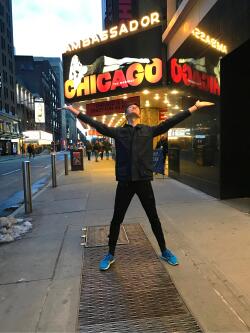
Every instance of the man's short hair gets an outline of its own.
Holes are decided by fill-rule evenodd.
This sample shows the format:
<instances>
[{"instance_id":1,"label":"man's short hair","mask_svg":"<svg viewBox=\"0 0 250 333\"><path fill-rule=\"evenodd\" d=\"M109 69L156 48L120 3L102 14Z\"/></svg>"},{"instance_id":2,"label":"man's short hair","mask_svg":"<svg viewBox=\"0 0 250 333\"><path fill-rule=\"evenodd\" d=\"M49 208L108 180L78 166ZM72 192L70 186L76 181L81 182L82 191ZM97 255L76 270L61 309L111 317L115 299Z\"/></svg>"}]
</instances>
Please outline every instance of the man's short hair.
<instances>
[{"instance_id":1,"label":"man's short hair","mask_svg":"<svg viewBox=\"0 0 250 333\"><path fill-rule=\"evenodd\" d=\"M140 105L139 104L130 102L130 103L127 104L125 108L125 113L127 113L127 110L130 106L135 105L140 109Z\"/></svg>"}]
</instances>

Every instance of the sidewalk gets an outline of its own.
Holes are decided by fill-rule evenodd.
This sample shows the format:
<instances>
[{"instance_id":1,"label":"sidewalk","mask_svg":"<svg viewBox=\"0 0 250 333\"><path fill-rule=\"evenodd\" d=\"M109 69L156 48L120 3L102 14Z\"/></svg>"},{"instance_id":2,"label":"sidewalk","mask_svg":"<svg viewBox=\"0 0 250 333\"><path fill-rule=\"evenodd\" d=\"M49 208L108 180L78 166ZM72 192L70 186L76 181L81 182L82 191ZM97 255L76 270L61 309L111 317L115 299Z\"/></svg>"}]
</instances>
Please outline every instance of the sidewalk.
<instances>
[{"instance_id":1,"label":"sidewalk","mask_svg":"<svg viewBox=\"0 0 250 333\"><path fill-rule=\"evenodd\" d=\"M86 161L84 172L70 172L69 176L61 176L58 180L58 187L54 189L49 186L38 194L33 201L33 231L25 236L22 240L0 247L0 332L74 332L76 328L81 276L83 249L80 245L81 226L107 225L112 216L116 183L114 179L114 162L105 160L98 163ZM153 183L159 213L166 237L167 245L176 253L180 260L180 267L165 266L183 299L205 332L250 332L250 239L250 216L231 207L213 198L171 179L165 179L156 179ZM137 198L134 198L126 216L125 223L140 223L154 248L159 253L158 248L149 224ZM24 215L19 209L18 215Z\"/></svg>"}]
</instances>

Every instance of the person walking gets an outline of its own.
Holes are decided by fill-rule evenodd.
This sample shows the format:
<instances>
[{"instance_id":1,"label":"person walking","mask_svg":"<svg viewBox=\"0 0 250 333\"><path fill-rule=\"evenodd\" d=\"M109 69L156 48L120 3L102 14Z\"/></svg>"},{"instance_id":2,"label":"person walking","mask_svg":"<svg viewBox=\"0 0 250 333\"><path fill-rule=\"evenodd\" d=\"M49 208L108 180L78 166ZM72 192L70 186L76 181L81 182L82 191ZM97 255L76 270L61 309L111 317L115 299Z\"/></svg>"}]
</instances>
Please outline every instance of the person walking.
<instances>
[{"instance_id":1,"label":"person walking","mask_svg":"<svg viewBox=\"0 0 250 333\"><path fill-rule=\"evenodd\" d=\"M98 160L100 149L99 141L97 139L94 143L93 147L93 151L95 156L95 161L98 162Z\"/></svg>"},{"instance_id":2,"label":"person walking","mask_svg":"<svg viewBox=\"0 0 250 333\"><path fill-rule=\"evenodd\" d=\"M106 159L109 160L109 153L111 149L111 144L108 140L107 138L106 138L103 143L104 147L105 155L106 155Z\"/></svg>"},{"instance_id":3,"label":"person walking","mask_svg":"<svg viewBox=\"0 0 250 333\"><path fill-rule=\"evenodd\" d=\"M127 210L132 199L135 194L138 196L150 222L152 230L156 238L161 251L161 259L172 265L178 265L179 262L177 258L166 246L164 235L162 229L160 220L157 213L154 194L151 183L153 179L153 138L165 133L171 128L188 117L194 112L204 107L212 105L214 103L197 101L195 104L185 111L181 112L157 125L151 126L140 124L141 111L139 106L133 103L128 105L125 110L125 115L128 123L121 127L109 127L101 122L94 120L90 117L76 109L71 105L64 107L73 113L79 120L84 122L94 128L103 135L114 138L116 149L116 179L118 182L116 192L113 216L110 226L109 237L109 251L100 262L99 270L107 270L115 261L115 250L120 230L120 226L124 219Z\"/></svg>"},{"instance_id":4,"label":"person walking","mask_svg":"<svg viewBox=\"0 0 250 333\"><path fill-rule=\"evenodd\" d=\"M86 153L89 161L91 160L91 153L93 148L91 143L89 142L91 141L86 141L85 145L86 149Z\"/></svg>"},{"instance_id":5,"label":"person walking","mask_svg":"<svg viewBox=\"0 0 250 333\"><path fill-rule=\"evenodd\" d=\"M27 148L27 151L29 155L29 159L31 159L33 149L32 151L32 146L30 143Z\"/></svg>"}]
</instances>

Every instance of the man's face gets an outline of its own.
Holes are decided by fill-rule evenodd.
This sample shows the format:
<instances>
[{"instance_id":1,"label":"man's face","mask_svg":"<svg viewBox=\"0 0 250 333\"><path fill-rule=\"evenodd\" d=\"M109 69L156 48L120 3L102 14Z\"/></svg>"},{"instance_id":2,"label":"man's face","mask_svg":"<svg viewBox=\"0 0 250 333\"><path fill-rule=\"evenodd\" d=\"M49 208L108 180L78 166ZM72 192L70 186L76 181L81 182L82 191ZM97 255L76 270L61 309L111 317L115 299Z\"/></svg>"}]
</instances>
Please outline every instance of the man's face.
<instances>
[{"instance_id":1,"label":"man's face","mask_svg":"<svg viewBox=\"0 0 250 333\"><path fill-rule=\"evenodd\" d=\"M140 118L140 109L137 105L133 104L134 105L131 105L127 108L126 113L126 117Z\"/></svg>"}]
</instances>

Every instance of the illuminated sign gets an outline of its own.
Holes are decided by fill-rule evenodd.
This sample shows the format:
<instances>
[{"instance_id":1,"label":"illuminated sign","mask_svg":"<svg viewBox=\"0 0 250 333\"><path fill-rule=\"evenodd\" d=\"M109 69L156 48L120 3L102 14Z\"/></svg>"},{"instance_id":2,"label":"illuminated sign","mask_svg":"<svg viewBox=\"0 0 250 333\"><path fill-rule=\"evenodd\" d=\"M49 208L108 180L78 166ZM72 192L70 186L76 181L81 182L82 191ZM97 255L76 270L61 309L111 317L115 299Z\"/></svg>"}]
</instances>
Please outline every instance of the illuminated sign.
<instances>
[{"instance_id":1,"label":"illuminated sign","mask_svg":"<svg viewBox=\"0 0 250 333\"><path fill-rule=\"evenodd\" d=\"M126 106L131 103L136 103L134 104L140 105L140 97L138 96L134 96L126 99L127 100L121 99L116 99L111 101L107 101L94 103L86 104L86 114L90 116L94 116L109 115L120 113L124 113Z\"/></svg>"},{"instance_id":2,"label":"illuminated sign","mask_svg":"<svg viewBox=\"0 0 250 333\"><path fill-rule=\"evenodd\" d=\"M226 54L228 53L227 48L227 46L220 42L215 38L213 38L204 32L197 28L196 28L192 31L192 35L196 38L203 42L203 43L207 44L211 47L221 52Z\"/></svg>"},{"instance_id":3,"label":"illuminated sign","mask_svg":"<svg viewBox=\"0 0 250 333\"><path fill-rule=\"evenodd\" d=\"M151 14L144 16L139 20L132 20L126 23L123 23L119 26L115 26L109 29L110 30L105 30L91 37L86 38L73 43L68 45L66 52L70 52L91 46L94 46L98 44L124 36L137 31L145 29L160 23L160 15L156 12L151 13Z\"/></svg>"},{"instance_id":4,"label":"illuminated sign","mask_svg":"<svg viewBox=\"0 0 250 333\"><path fill-rule=\"evenodd\" d=\"M192 86L204 91L210 92L211 94L220 95L220 86L217 77L212 75L207 74L206 72L193 69L189 64L185 63L181 66L178 62L178 59L172 57L170 67L171 77L174 83L184 83L185 86Z\"/></svg>"},{"instance_id":5,"label":"illuminated sign","mask_svg":"<svg viewBox=\"0 0 250 333\"><path fill-rule=\"evenodd\" d=\"M69 100L78 97L82 97L98 93L105 93L110 91L114 91L118 88L126 89L131 86L136 87L141 85L143 81L153 84L159 82L162 78L162 60L158 58L146 59L148 61L138 62L134 62L132 57L131 63L128 67L124 69L119 65L117 70L104 72L104 73L95 74L84 76L80 75L80 79L75 85L76 78L73 80L67 80L65 83L65 98ZM126 62L127 65L130 62ZM116 67L110 67L111 69ZM125 59L130 59L128 58L122 58ZM138 61L141 59L137 59Z\"/></svg>"},{"instance_id":6,"label":"illuminated sign","mask_svg":"<svg viewBox=\"0 0 250 333\"><path fill-rule=\"evenodd\" d=\"M35 123L45 123L45 109L44 102L39 102L35 101Z\"/></svg>"}]
</instances>

